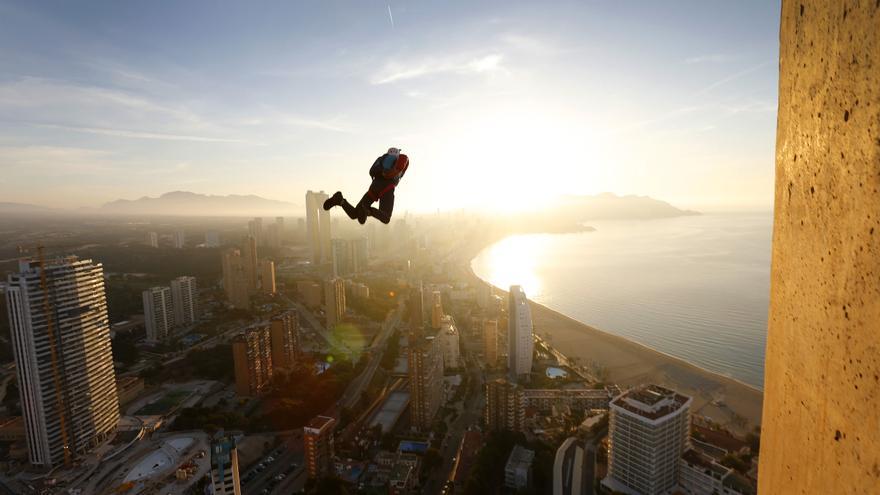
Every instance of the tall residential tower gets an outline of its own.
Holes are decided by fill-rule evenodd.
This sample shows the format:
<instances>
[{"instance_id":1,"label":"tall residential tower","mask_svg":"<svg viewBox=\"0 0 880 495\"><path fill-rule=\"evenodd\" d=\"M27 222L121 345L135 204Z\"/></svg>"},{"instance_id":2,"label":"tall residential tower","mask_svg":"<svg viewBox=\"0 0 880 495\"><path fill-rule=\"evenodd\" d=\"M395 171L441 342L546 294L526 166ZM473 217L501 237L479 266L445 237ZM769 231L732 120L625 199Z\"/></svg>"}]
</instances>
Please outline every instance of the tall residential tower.
<instances>
[{"instance_id":1,"label":"tall residential tower","mask_svg":"<svg viewBox=\"0 0 880 495\"><path fill-rule=\"evenodd\" d=\"M531 373L534 341L532 320L528 300L521 286L515 285L510 287L509 296L508 319L508 375L511 382L515 383L520 376Z\"/></svg>"}]
</instances>

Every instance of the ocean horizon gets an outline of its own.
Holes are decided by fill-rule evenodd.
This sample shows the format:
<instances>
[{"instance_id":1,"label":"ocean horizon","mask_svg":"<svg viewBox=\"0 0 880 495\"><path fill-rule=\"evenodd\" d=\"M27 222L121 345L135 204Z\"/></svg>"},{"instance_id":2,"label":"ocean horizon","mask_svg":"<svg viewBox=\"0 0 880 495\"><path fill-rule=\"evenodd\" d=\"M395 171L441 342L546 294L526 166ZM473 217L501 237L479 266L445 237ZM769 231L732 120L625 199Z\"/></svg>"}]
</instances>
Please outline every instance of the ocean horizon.
<instances>
[{"instance_id":1,"label":"ocean horizon","mask_svg":"<svg viewBox=\"0 0 880 495\"><path fill-rule=\"evenodd\" d=\"M568 234L532 234L509 236L482 250L471 262L473 273L490 284L503 288L521 284L530 299L597 329L623 337L715 373L724 375L763 390L763 371L769 301L770 254L772 233L772 212L760 213L716 213L660 219L588 222L596 231Z\"/></svg>"}]
</instances>

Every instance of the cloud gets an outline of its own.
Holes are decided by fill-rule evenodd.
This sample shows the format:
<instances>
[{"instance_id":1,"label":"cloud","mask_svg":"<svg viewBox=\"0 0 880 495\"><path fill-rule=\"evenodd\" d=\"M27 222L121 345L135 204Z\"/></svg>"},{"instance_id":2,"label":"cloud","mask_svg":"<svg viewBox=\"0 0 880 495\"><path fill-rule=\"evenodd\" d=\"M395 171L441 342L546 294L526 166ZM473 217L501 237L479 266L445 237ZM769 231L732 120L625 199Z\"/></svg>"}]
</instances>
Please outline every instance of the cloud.
<instances>
[{"instance_id":1,"label":"cloud","mask_svg":"<svg viewBox=\"0 0 880 495\"><path fill-rule=\"evenodd\" d=\"M204 136L199 136L180 134L171 134L120 129L87 127L40 123L34 123L35 126L44 128L65 130L79 132L101 135L137 139L145 139L171 141L180 141L201 142L224 143L255 144L244 140Z\"/></svg>"},{"instance_id":2,"label":"cloud","mask_svg":"<svg viewBox=\"0 0 880 495\"><path fill-rule=\"evenodd\" d=\"M767 61L745 69L725 77L707 86L696 92L693 96L701 96L721 86L745 76L771 64L771 62Z\"/></svg>"},{"instance_id":3,"label":"cloud","mask_svg":"<svg viewBox=\"0 0 880 495\"><path fill-rule=\"evenodd\" d=\"M113 156L109 151L73 147L53 146L2 146L0 150L0 163L12 170L23 171L42 174L48 172L58 175L103 173L117 169L106 162ZM63 167L58 166L63 163Z\"/></svg>"},{"instance_id":4,"label":"cloud","mask_svg":"<svg viewBox=\"0 0 880 495\"><path fill-rule=\"evenodd\" d=\"M462 56L440 59L435 59L413 64L388 63L384 69L371 78L371 83L377 85L393 83L432 75L447 74L485 74L498 72L503 70L502 62L504 58L502 54L495 53L476 57L468 57Z\"/></svg>"}]
</instances>

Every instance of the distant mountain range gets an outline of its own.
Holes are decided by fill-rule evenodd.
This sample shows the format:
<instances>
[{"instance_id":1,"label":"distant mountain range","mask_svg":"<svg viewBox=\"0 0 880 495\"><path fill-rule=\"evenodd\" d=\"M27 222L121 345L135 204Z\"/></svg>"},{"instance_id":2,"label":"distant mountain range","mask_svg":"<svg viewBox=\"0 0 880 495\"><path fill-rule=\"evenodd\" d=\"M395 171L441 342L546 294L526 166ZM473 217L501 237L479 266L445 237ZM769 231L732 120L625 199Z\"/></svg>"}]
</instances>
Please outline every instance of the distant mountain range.
<instances>
[{"instance_id":1,"label":"distant mountain range","mask_svg":"<svg viewBox=\"0 0 880 495\"><path fill-rule=\"evenodd\" d=\"M99 212L110 214L145 215L215 216L270 216L286 214L303 214L302 206L292 203L268 199L253 195L207 195L182 191L168 192L156 198L146 196L136 200L129 200L121 199L107 203L99 208Z\"/></svg>"},{"instance_id":2,"label":"distant mountain range","mask_svg":"<svg viewBox=\"0 0 880 495\"><path fill-rule=\"evenodd\" d=\"M699 215L699 212L679 209L666 202L646 196L637 196L633 195L619 196L612 193L602 193L597 195L585 196L563 196L552 210L554 215L569 221L579 222L593 220L664 218L691 215Z\"/></svg>"},{"instance_id":3,"label":"distant mountain range","mask_svg":"<svg viewBox=\"0 0 880 495\"><path fill-rule=\"evenodd\" d=\"M22 215L45 214L49 214L57 212L57 210L41 206L31 204L7 202L0 202L0 215Z\"/></svg>"}]
</instances>

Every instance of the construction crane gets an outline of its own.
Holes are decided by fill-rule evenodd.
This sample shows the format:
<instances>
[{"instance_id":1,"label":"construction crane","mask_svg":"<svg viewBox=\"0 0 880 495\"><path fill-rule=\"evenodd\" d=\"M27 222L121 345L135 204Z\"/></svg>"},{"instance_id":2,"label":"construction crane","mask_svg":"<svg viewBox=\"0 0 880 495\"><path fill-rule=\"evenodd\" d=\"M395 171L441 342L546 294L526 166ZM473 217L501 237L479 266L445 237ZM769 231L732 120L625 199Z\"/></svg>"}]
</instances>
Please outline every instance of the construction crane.
<instances>
[{"instance_id":1,"label":"construction crane","mask_svg":"<svg viewBox=\"0 0 880 495\"><path fill-rule=\"evenodd\" d=\"M61 377L58 367L58 357L56 347L54 309L50 296L43 246L37 246L38 264L40 272L40 284L43 295L43 309L46 320L46 329L48 337L53 381L55 392L56 406L58 410L65 467L70 466L72 462L67 424L66 409L62 393Z\"/></svg>"}]
</instances>

